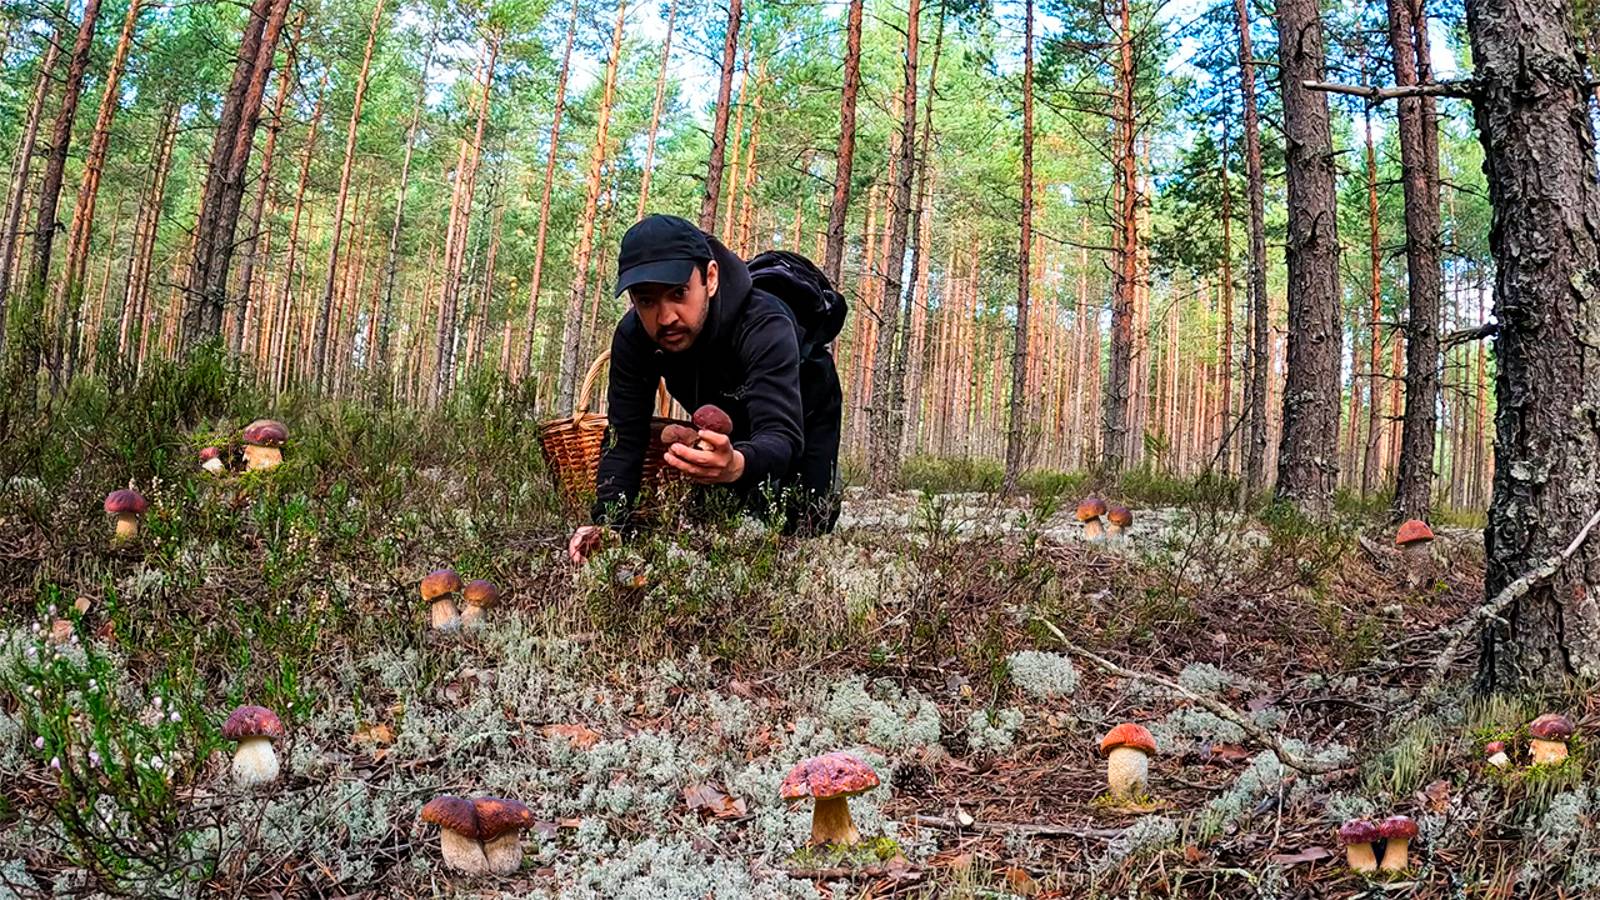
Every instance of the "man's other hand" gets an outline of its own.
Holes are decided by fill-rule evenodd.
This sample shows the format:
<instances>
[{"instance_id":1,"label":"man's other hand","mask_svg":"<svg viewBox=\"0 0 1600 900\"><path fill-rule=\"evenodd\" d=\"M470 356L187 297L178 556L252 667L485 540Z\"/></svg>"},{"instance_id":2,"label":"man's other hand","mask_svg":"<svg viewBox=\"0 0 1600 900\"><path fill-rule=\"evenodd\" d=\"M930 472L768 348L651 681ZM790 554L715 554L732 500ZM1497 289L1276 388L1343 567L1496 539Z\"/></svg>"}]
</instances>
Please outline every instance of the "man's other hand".
<instances>
[{"instance_id":1,"label":"man's other hand","mask_svg":"<svg viewBox=\"0 0 1600 900\"><path fill-rule=\"evenodd\" d=\"M574 564L581 565L585 563L591 554L598 549L611 529L598 525L586 525L578 528L571 537L568 548L569 558Z\"/></svg>"},{"instance_id":2,"label":"man's other hand","mask_svg":"<svg viewBox=\"0 0 1600 900\"><path fill-rule=\"evenodd\" d=\"M701 430L699 443L705 444L706 450L678 443L669 446L664 456L665 461L695 482L707 484L725 484L737 481L744 473L745 462L743 454L732 446L730 437L711 430Z\"/></svg>"}]
</instances>

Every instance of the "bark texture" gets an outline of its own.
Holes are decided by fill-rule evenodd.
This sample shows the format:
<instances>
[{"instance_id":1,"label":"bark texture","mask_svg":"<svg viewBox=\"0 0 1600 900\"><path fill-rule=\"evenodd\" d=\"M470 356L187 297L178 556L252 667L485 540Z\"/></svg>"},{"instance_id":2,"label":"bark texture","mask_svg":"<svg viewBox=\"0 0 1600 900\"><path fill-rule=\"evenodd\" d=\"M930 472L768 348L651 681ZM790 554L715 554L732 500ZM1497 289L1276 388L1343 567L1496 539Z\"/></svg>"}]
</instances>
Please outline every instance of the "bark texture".
<instances>
[{"instance_id":1,"label":"bark texture","mask_svg":"<svg viewBox=\"0 0 1600 900\"><path fill-rule=\"evenodd\" d=\"M1246 0L1235 0L1239 40L1239 51L1249 210L1249 293L1250 327L1248 379L1245 387L1247 424L1244 458L1244 484L1249 491L1259 491L1264 485L1267 442L1267 406L1269 354L1269 302L1266 279L1266 249L1264 219L1264 182L1249 9Z\"/></svg>"},{"instance_id":2,"label":"bark texture","mask_svg":"<svg viewBox=\"0 0 1600 900\"><path fill-rule=\"evenodd\" d=\"M846 49L840 118L840 135L835 168L832 202L829 209L823 270L832 284L839 285L844 251L845 227L851 195L851 182L855 149L856 109L861 80L860 67L862 20L864 0L851 0L848 13Z\"/></svg>"},{"instance_id":3,"label":"bark texture","mask_svg":"<svg viewBox=\"0 0 1600 900\"><path fill-rule=\"evenodd\" d=\"M711 137L711 145L705 187L700 210L698 224L701 229L709 233L715 230L719 199L725 165L726 143L733 77L736 64L742 0L730 0L716 109ZM566 398L567 392L564 388L561 395Z\"/></svg>"}]
</instances>

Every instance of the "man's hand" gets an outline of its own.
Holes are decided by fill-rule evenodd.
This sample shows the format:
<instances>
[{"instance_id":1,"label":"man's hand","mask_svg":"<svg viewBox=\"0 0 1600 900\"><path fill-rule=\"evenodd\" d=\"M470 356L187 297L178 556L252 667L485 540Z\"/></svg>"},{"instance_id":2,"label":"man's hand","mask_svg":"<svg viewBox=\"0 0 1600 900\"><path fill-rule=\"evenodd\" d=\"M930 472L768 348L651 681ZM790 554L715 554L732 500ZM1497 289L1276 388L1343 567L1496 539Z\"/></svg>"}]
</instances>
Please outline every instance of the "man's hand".
<instances>
[{"instance_id":1,"label":"man's hand","mask_svg":"<svg viewBox=\"0 0 1600 900\"><path fill-rule=\"evenodd\" d=\"M611 532L608 527L597 525L586 525L577 529L571 537L568 548L569 558L574 564L581 565L585 563L591 554L597 550Z\"/></svg>"},{"instance_id":2,"label":"man's hand","mask_svg":"<svg viewBox=\"0 0 1600 900\"><path fill-rule=\"evenodd\" d=\"M665 461L694 481L705 484L725 484L737 481L744 473L745 461L742 452L733 448L730 437L711 430L700 430L700 442L708 448L703 450L676 442L669 446L664 456Z\"/></svg>"}]
</instances>

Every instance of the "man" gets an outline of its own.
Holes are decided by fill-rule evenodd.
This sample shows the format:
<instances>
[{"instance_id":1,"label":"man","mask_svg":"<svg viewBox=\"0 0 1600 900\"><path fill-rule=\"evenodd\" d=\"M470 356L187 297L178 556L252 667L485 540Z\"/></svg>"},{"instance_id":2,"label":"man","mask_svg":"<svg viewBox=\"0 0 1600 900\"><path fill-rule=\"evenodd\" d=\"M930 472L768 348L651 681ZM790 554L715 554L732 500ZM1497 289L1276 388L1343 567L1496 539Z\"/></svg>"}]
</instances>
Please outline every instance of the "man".
<instances>
[{"instance_id":1,"label":"man","mask_svg":"<svg viewBox=\"0 0 1600 900\"><path fill-rule=\"evenodd\" d=\"M666 450L664 461L701 485L728 485L752 512L767 513L775 500L785 519L785 534L830 532L838 516L837 463L842 405L839 379L827 345L843 322L843 303L809 262L791 255L757 271L763 285L792 288L785 263L803 269L820 282L823 297L833 299L824 322L805 321L804 291L783 290L783 298L753 283L751 268L714 238L682 218L654 214L635 224L624 236L619 251L617 294L628 293L631 305L615 329L611 346L608 395L609 434L597 472L597 494L591 524L578 528L569 540L569 557L583 563L610 529L626 525L639 492L658 382L664 377L670 395L691 412L707 403L721 407L733 419L733 434L699 431L705 450L675 443Z\"/></svg>"}]
</instances>

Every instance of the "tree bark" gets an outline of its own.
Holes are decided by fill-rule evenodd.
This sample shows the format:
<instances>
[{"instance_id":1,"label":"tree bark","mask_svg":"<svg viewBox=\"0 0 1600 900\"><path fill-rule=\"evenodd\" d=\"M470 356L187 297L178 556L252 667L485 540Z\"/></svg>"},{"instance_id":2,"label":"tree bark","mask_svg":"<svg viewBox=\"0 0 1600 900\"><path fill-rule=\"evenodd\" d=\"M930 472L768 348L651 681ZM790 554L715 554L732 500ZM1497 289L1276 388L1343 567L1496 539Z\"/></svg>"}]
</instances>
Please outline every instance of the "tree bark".
<instances>
[{"instance_id":1,"label":"tree bark","mask_svg":"<svg viewBox=\"0 0 1600 900\"><path fill-rule=\"evenodd\" d=\"M0 226L0 366L5 362L8 311L7 302L21 223L39 125L43 117L43 107L53 83L54 69L59 56L61 34L57 29L48 37L37 75L33 94L13 167L12 189L9 193L4 224Z\"/></svg>"},{"instance_id":2,"label":"tree bark","mask_svg":"<svg viewBox=\"0 0 1600 900\"><path fill-rule=\"evenodd\" d=\"M417 92L409 122L396 195L395 206L386 253L381 296L381 309L376 338L377 347L376 366L378 390L386 397L393 395L389 383L391 379L390 354L393 326L393 296L399 265L399 243L404 225L405 204L409 186L409 175L414 153L417 131L425 105L429 75L438 37L439 24L436 20L430 35L421 70Z\"/></svg>"},{"instance_id":3,"label":"tree bark","mask_svg":"<svg viewBox=\"0 0 1600 900\"><path fill-rule=\"evenodd\" d=\"M1112 472L1120 471L1133 455L1132 443L1138 439L1131 409L1137 378L1134 368L1134 337L1139 275L1138 188L1134 94L1135 71L1130 1L1121 0L1116 106L1116 178L1114 183L1117 211L1117 276L1113 306L1110 366L1106 384L1102 456L1105 467Z\"/></svg>"},{"instance_id":4,"label":"tree bark","mask_svg":"<svg viewBox=\"0 0 1600 900\"><path fill-rule=\"evenodd\" d=\"M716 109L711 137L711 145L705 187L699 214L699 228L709 233L715 230L721 186L725 164L725 149L733 78L736 62L742 0L730 0ZM562 397L566 398L567 392L562 390ZM566 384L565 373L562 384Z\"/></svg>"},{"instance_id":5,"label":"tree bark","mask_svg":"<svg viewBox=\"0 0 1600 900\"><path fill-rule=\"evenodd\" d=\"M1286 375L1276 494L1318 518L1330 514L1337 481L1341 343L1335 175L1327 95L1306 89L1302 82L1321 79L1324 59L1318 0L1280 0L1277 6L1286 151L1289 225L1287 241L1289 320Z\"/></svg>"},{"instance_id":6,"label":"tree bark","mask_svg":"<svg viewBox=\"0 0 1600 900\"><path fill-rule=\"evenodd\" d=\"M1571 30L1572 12L1567 0L1473 0L1466 5L1477 95L1474 105L1493 210L1490 244L1496 265L1494 316L1498 320L1494 486L1485 538L1487 555L1486 596L1491 597L1562 550L1600 505L1600 349L1594 338L1600 331L1600 205L1587 74ZM1590 540L1551 575L1483 627L1479 686L1499 690L1564 687L1568 677L1600 678L1600 544Z\"/></svg>"},{"instance_id":7,"label":"tree bark","mask_svg":"<svg viewBox=\"0 0 1600 900\"><path fill-rule=\"evenodd\" d=\"M1235 0L1239 39L1239 52L1250 222L1249 289L1251 332L1249 351L1249 379L1246 385L1246 402L1248 421L1245 452L1244 483L1248 492L1258 492L1264 485L1266 452L1268 440L1267 413L1270 303L1267 295L1264 183L1249 10L1246 0Z\"/></svg>"},{"instance_id":8,"label":"tree bark","mask_svg":"<svg viewBox=\"0 0 1600 900\"><path fill-rule=\"evenodd\" d=\"M659 125L664 103L668 69L678 0L669 0L666 27L647 142L646 154L642 170L639 196L635 219L641 219L645 216L649 197ZM563 68L563 83L565 70L565 62ZM558 107L560 102L558 90Z\"/></svg>"},{"instance_id":9,"label":"tree bark","mask_svg":"<svg viewBox=\"0 0 1600 900\"><path fill-rule=\"evenodd\" d=\"M1221 384L1220 389L1219 446L1216 451L1223 473L1230 476L1233 472L1233 380L1234 304L1233 265L1231 230L1232 210L1231 179L1228 166L1228 114L1225 109L1220 149L1219 176L1221 184L1223 249L1221 264L1221 299L1223 330L1220 349Z\"/></svg>"},{"instance_id":10,"label":"tree bark","mask_svg":"<svg viewBox=\"0 0 1600 900\"><path fill-rule=\"evenodd\" d=\"M851 183L855 150L856 110L861 79L860 64L862 21L864 0L850 0L847 23L847 35L840 117L840 133L835 169L832 202L829 209L823 272L834 285L840 284L845 238L845 228L851 196Z\"/></svg>"},{"instance_id":11,"label":"tree bark","mask_svg":"<svg viewBox=\"0 0 1600 900\"><path fill-rule=\"evenodd\" d=\"M1025 461L1024 428L1033 418L1032 396L1026 389L1029 341L1032 269L1030 263L1033 239L1034 187L1033 83L1034 69L1033 41L1034 27L1034 0L1024 0L1025 13L1023 91L1021 210L1016 315L1011 371L1011 392L1005 456L1003 491L1008 494L1016 490Z\"/></svg>"},{"instance_id":12,"label":"tree bark","mask_svg":"<svg viewBox=\"0 0 1600 900\"><path fill-rule=\"evenodd\" d=\"M1405 205L1409 316L1405 327L1407 356L1405 402L1400 455L1392 512L1394 520L1427 519L1431 510L1437 407L1440 389L1438 328L1442 277L1440 253L1440 186L1436 100L1431 97L1400 98L1398 113ZM1427 26L1422 0L1388 0L1389 30L1396 86L1408 86L1431 82Z\"/></svg>"},{"instance_id":13,"label":"tree bark","mask_svg":"<svg viewBox=\"0 0 1600 900\"><path fill-rule=\"evenodd\" d=\"M931 212L928 202L931 162L931 140L934 102L937 96L937 77L943 42L947 4L941 2L932 59L929 71L927 96L923 104L923 124L917 160L917 186L914 218L917 223L917 231L912 242L909 269L915 275L906 299L906 318L912 321L912 327L902 333L899 362L891 372L891 394L896 400L891 412L891 429L897 439L896 468L911 444L914 450L919 426L921 400L919 396L922 379L920 370L925 354L926 319L929 315L928 288L931 248ZM907 377L912 377L911 394L917 401L907 403Z\"/></svg>"},{"instance_id":14,"label":"tree bark","mask_svg":"<svg viewBox=\"0 0 1600 900\"><path fill-rule=\"evenodd\" d=\"M136 219L133 250L123 291L122 311L116 352L113 359L101 364L113 386L120 384L124 373L136 369L139 352L139 343L148 295L152 260L177 131L176 126L180 105L176 99L167 99L158 127L147 190Z\"/></svg>"},{"instance_id":15,"label":"tree bark","mask_svg":"<svg viewBox=\"0 0 1600 900\"><path fill-rule=\"evenodd\" d=\"M1380 355L1380 326L1382 311L1382 296L1381 273L1382 257L1379 224L1378 172L1375 147L1369 112L1367 116L1365 139L1369 229L1370 299L1369 336L1370 340L1368 388L1369 416L1369 429L1362 468L1361 493L1364 497L1372 491L1381 434L1384 427L1379 377Z\"/></svg>"},{"instance_id":16,"label":"tree bark","mask_svg":"<svg viewBox=\"0 0 1600 900\"><path fill-rule=\"evenodd\" d=\"M323 107L323 101L327 83L327 75L325 70L315 100L307 138L302 157L300 174L287 242L287 249L277 313L273 318L273 333L269 335L269 354L272 376L271 381L274 397L287 386L288 350L292 321L289 314L292 308L294 274L299 245L299 231L305 204L305 198Z\"/></svg>"}]
</instances>

